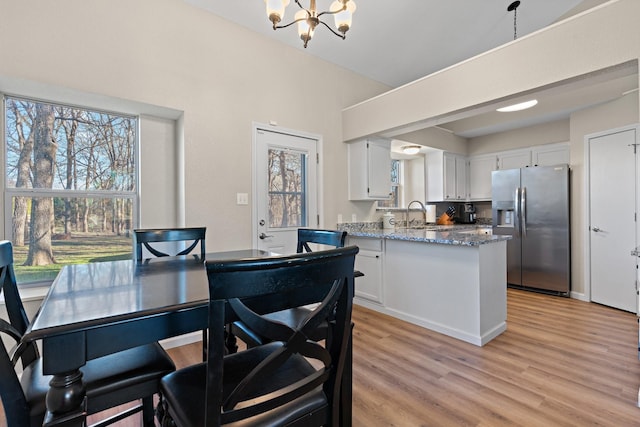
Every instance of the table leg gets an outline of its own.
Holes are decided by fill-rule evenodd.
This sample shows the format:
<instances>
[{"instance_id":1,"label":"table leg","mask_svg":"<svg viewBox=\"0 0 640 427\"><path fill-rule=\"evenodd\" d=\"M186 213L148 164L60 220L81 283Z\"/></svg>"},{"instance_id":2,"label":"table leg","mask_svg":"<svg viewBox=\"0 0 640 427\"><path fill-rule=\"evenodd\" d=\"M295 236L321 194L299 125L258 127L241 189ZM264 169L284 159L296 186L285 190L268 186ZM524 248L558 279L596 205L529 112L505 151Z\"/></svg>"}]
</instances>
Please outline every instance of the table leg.
<instances>
[{"instance_id":1,"label":"table leg","mask_svg":"<svg viewBox=\"0 0 640 427\"><path fill-rule=\"evenodd\" d=\"M86 425L86 391L84 383L82 381L82 372L77 370L65 373L54 375L49 383L50 387L46 396L47 415L44 422L44 426L82 427Z\"/></svg>"}]
</instances>

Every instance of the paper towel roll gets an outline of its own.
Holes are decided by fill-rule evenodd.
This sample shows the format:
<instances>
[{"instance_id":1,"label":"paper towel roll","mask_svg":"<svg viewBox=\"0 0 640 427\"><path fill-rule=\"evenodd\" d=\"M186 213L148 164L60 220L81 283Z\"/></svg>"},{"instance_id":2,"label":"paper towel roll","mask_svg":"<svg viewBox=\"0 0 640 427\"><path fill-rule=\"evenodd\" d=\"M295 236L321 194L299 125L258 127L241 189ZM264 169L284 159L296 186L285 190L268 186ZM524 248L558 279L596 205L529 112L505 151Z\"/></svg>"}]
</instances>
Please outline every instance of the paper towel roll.
<instances>
[{"instance_id":1,"label":"paper towel roll","mask_svg":"<svg viewBox=\"0 0 640 427\"><path fill-rule=\"evenodd\" d=\"M425 206L426 210L426 222L429 223L435 223L436 221L436 205L427 205Z\"/></svg>"}]
</instances>

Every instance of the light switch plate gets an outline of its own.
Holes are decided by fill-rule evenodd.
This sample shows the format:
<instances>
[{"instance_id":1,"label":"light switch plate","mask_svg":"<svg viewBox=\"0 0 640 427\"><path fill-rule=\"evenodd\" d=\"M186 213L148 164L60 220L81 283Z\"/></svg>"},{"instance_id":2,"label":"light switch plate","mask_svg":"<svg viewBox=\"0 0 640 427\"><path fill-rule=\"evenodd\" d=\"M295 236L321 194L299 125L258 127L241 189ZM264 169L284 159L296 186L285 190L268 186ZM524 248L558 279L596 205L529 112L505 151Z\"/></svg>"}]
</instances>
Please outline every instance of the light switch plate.
<instances>
[{"instance_id":1,"label":"light switch plate","mask_svg":"<svg viewBox=\"0 0 640 427\"><path fill-rule=\"evenodd\" d=\"M237 205L248 205L248 193L237 193Z\"/></svg>"}]
</instances>

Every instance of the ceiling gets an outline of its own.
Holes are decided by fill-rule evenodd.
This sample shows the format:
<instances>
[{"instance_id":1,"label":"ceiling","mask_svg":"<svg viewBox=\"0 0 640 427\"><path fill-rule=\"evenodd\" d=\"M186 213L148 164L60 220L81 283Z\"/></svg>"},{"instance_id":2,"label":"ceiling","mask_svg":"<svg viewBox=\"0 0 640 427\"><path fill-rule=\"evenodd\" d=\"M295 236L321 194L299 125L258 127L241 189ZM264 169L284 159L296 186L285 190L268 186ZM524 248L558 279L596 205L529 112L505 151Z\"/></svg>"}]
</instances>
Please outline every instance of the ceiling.
<instances>
[{"instance_id":1,"label":"ceiling","mask_svg":"<svg viewBox=\"0 0 640 427\"><path fill-rule=\"evenodd\" d=\"M185 2L206 10L258 33L395 88L506 43L514 40L514 13L506 10L513 0L356 0L357 8L353 16L353 24L343 41L321 26L317 30L305 50L294 26L274 31L266 16L263 0L184 0ZM568 117L571 112L610 100L638 87L637 69L610 73L606 77L548 88L530 96L538 98L539 104L532 109L516 113L495 113L495 106L485 106L439 126L462 137L471 138ZM515 29L519 38L577 13L606 2L606 0L521 0L516 16ZM289 23L298 7L292 0L287 8L283 22ZM317 0L318 8L326 11L332 0ZM305 7L309 4L308 0L300 0ZM327 23L334 26L330 18Z\"/></svg>"}]
</instances>

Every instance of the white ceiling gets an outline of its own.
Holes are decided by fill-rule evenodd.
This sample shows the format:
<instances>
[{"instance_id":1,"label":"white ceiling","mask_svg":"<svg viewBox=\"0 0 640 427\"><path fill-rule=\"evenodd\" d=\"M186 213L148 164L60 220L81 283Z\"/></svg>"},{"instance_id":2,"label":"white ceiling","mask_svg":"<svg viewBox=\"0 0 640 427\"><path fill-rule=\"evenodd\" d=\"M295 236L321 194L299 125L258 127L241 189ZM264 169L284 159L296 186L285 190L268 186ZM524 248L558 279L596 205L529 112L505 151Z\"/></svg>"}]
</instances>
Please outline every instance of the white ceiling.
<instances>
[{"instance_id":1,"label":"white ceiling","mask_svg":"<svg viewBox=\"0 0 640 427\"><path fill-rule=\"evenodd\" d=\"M274 31L266 16L263 0L184 0L185 2L206 10L261 34L390 86L397 87L514 40L514 13L506 10L513 0L356 0L357 9L353 16L353 24L344 41L320 26L305 50L294 26ZM469 138L565 118L572 112L620 96L621 92L637 88L637 69L611 75L615 83L574 84L543 90L538 95L539 104L533 109L514 114L496 113L489 107L473 112L470 116L440 125L458 135ZM516 17L517 37L534 32L562 19L603 3L608 0L521 0ZM292 0L285 13L284 23L289 23L298 7ZM319 10L327 10L332 0L317 0ZM309 0L299 0L306 7ZM327 24L334 26L330 15Z\"/></svg>"}]
</instances>

